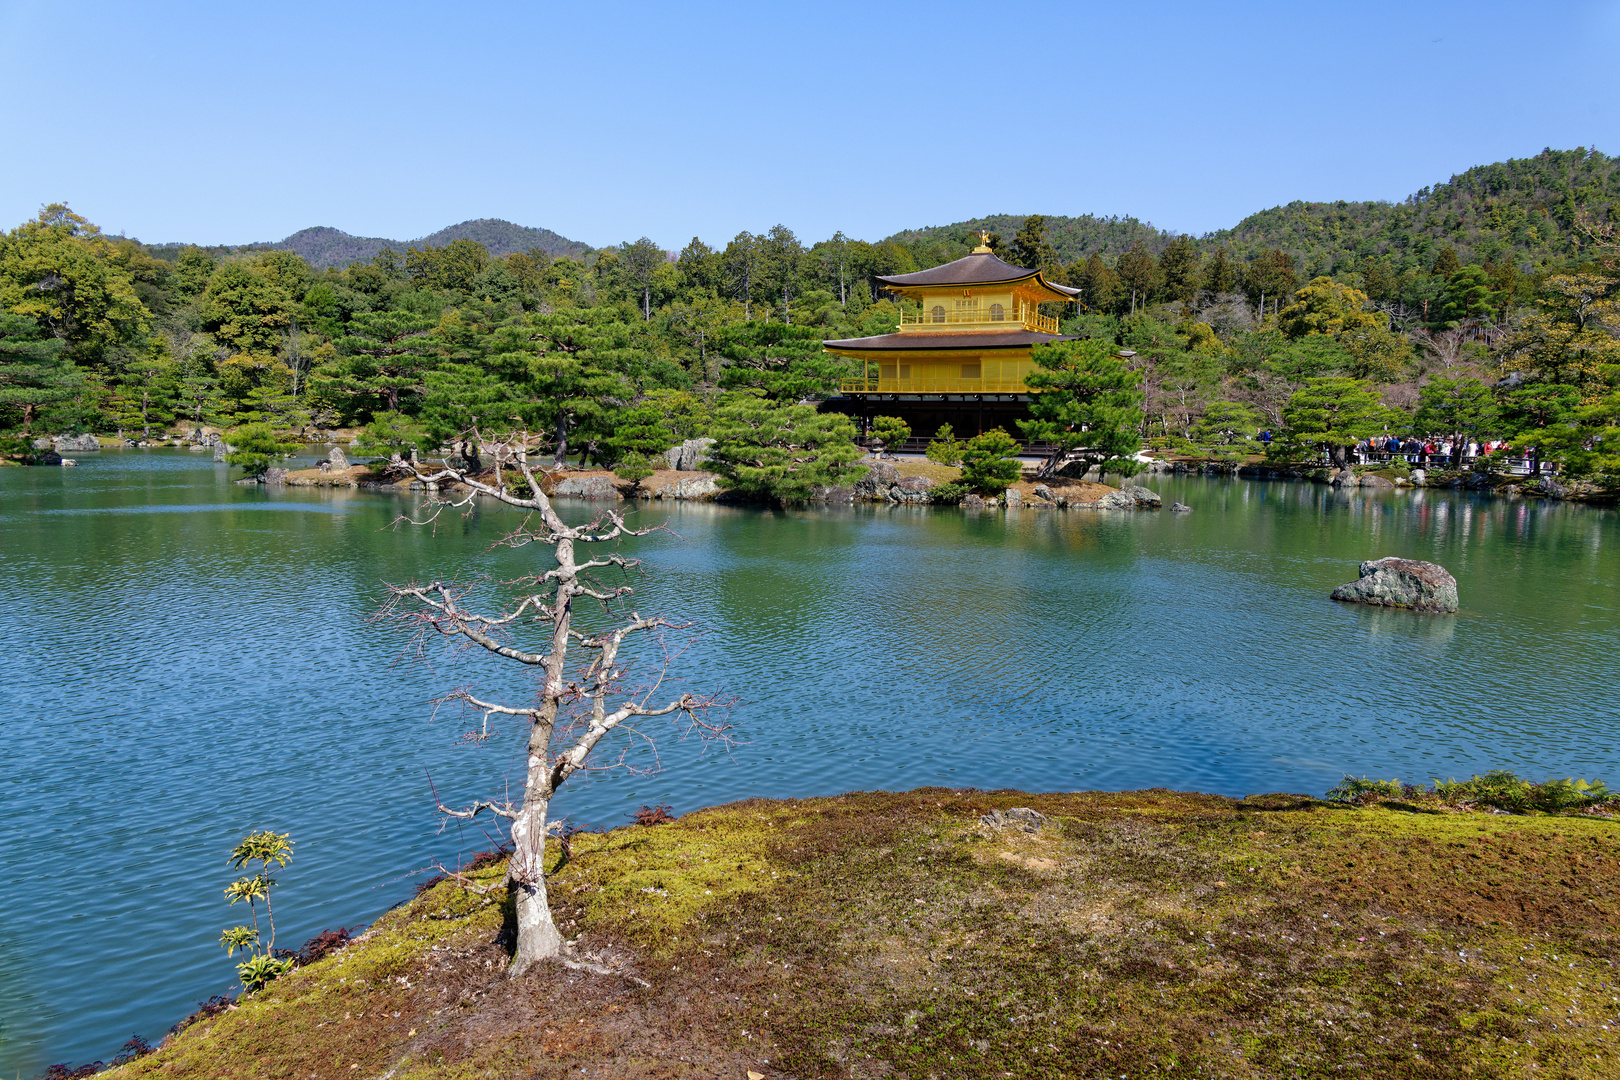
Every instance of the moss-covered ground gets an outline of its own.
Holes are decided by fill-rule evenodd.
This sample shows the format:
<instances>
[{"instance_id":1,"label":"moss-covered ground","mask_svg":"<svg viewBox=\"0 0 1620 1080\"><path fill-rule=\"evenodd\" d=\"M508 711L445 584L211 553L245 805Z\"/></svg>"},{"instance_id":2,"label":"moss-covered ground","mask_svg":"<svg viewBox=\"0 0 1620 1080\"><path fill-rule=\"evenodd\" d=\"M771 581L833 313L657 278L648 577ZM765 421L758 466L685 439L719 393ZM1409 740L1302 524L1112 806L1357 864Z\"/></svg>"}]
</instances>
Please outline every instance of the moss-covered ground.
<instances>
[{"instance_id":1,"label":"moss-covered ground","mask_svg":"<svg viewBox=\"0 0 1620 1080\"><path fill-rule=\"evenodd\" d=\"M504 978L508 913L500 890L480 896L446 880L381 919L357 945L281 979L224 1014L194 1024L117 1075L176 1077L893 1077L1620 1077L1620 825L1606 817L1426 811L1406 804L1336 805L1291 795L1230 799L1159 791L1037 795L925 789L797 801L751 801L692 813L670 824L577 835L550 880L553 907L581 957L609 974L549 964L516 981ZM1033 832L981 822L986 812L1023 805L1047 817ZM498 886L499 866L474 874Z\"/></svg>"}]
</instances>

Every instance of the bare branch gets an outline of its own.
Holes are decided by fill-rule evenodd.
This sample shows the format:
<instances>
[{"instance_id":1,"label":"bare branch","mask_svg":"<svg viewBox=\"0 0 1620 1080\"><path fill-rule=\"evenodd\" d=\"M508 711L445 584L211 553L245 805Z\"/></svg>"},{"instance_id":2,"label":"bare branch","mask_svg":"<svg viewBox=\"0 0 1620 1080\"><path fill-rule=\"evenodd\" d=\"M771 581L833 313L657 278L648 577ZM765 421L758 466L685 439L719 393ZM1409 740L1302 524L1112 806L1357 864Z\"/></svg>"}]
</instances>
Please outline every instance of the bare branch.
<instances>
[{"instance_id":1,"label":"bare branch","mask_svg":"<svg viewBox=\"0 0 1620 1080\"><path fill-rule=\"evenodd\" d=\"M412 461L408 467L431 491L429 523L447 508L469 505L482 496L532 513L498 543L516 549L538 542L551 548L556 566L500 584L510 599L497 614L472 611L475 583L437 581L388 586L388 598L378 615L411 632L419 650L429 633L468 649L476 648L536 669L537 693L528 705L490 701L466 686L444 696L484 713L480 741L488 737L491 716L525 717L529 722L523 800L483 799L454 810L433 796L446 825L487 814L509 822L512 847L507 879L517 909L519 944L510 973L519 974L535 960L562 955L565 946L550 914L545 892L545 842L561 825L547 819L548 806L561 784L578 771L604 766L593 756L608 736L623 729L632 741L651 745L657 768L656 744L634 724L643 718L684 716L684 734L725 741L728 724L710 714L728 710L734 702L687 693L671 696L662 688L673 659L665 637L669 631L689 629L690 624L623 611L633 586L596 577L596 571L632 571L640 562L613 551L576 560L576 546L646 536L663 527L631 527L619 510L605 509L588 526L568 526L542 490L546 476L529 461L543 440L523 430L492 439L472 428L460 441L475 469L450 465L431 472ZM618 624L584 631L573 624L574 604L582 599L599 604ZM631 687L627 682L643 651L660 660L651 678ZM524 648L516 639L538 631L550 638L544 647ZM508 471L522 474L527 490L520 495L507 481ZM608 767L636 768L626 747ZM650 643L625 658L626 650L637 637ZM452 489L450 498L439 498L439 487ZM487 457L492 468L477 465Z\"/></svg>"}]
</instances>

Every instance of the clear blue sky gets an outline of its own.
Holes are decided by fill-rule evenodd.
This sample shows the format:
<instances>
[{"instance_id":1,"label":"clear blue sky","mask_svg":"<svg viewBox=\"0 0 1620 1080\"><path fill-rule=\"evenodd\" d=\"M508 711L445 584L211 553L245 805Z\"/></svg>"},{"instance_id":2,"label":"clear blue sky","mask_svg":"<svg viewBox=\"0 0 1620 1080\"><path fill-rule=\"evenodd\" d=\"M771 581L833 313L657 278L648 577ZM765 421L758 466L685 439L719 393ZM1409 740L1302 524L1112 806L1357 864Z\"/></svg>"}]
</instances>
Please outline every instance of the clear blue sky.
<instances>
[{"instance_id":1,"label":"clear blue sky","mask_svg":"<svg viewBox=\"0 0 1620 1080\"><path fill-rule=\"evenodd\" d=\"M1620 2L1335 3L1081 2L707 4L585 3L144 3L0 0L0 227L9 229L59 199L107 229L152 241L232 243L277 239L311 224L406 240L472 217L502 217L600 246L646 235L674 249L696 234L713 243L783 222L811 242L839 230L863 238L990 213L1127 214L1193 234L1234 224L1249 212L1297 199L1396 199L1476 164L1580 145L1620 153Z\"/></svg>"}]
</instances>

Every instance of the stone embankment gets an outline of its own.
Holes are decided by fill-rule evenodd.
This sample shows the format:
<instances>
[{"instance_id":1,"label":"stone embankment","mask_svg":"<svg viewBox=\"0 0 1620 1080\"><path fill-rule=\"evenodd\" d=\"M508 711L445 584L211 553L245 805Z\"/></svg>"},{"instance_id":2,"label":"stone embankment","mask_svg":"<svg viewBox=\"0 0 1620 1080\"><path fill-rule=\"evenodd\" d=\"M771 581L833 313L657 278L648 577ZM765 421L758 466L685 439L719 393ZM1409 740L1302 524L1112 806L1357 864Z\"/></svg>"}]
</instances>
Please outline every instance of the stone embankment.
<instances>
[{"instance_id":1,"label":"stone embankment","mask_svg":"<svg viewBox=\"0 0 1620 1080\"><path fill-rule=\"evenodd\" d=\"M710 440L692 440L667 451L662 462L680 467L662 468L635 484L605 470L549 469L539 471L544 493L550 497L598 502L629 500L674 501L731 501L714 474L701 469ZM1022 479L998 497L969 496L959 504L968 510L992 507L1038 507L1101 510L1159 509L1163 504L1159 494L1133 483L1119 488L1061 476L1045 483ZM810 501L827 505L847 505L859 502L919 505L935 504L939 478L919 473L924 466L908 461L895 463L869 458L860 462L868 472L854 485L816 488ZM350 464L341 449L335 447L318 468L290 472L272 467L263 482L295 486L366 488L378 490L421 491L429 486L402 470ZM424 471L433 468L432 463L423 462ZM1177 504L1173 509L1190 509Z\"/></svg>"},{"instance_id":2,"label":"stone embankment","mask_svg":"<svg viewBox=\"0 0 1620 1080\"><path fill-rule=\"evenodd\" d=\"M1118 490L1100 483L1062 476L1045 481L1022 479L997 496L968 495L957 504L966 509L1030 507L1105 510L1159 509L1163 504L1159 494L1129 482ZM917 470L927 467L912 461L890 462L869 457L858 462L868 470L863 478L850 486L816 488L814 501L837 505L864 502L925 505L939 501L935 490L942 481Z\"/></svg>"}]
</instances>

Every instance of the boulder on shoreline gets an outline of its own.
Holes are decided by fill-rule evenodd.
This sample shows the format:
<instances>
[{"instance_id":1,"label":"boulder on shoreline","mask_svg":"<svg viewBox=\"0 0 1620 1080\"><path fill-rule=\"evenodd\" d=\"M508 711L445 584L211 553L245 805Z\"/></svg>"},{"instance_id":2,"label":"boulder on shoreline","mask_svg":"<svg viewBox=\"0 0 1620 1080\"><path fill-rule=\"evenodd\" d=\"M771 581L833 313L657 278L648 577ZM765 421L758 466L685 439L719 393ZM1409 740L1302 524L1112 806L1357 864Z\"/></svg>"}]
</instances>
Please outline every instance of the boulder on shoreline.
<instances>
[{"instance_id":1,"label":"boulder on shoreline","mask_svg":"<svg viewBox=\"0 0 1620 1080\"><path fill-rule=\"evenodd\" d=\"M100 442L94 434L84 433L76 435L60 435L52 437L35 439L32 444L35 450L49 449L58 454L73 453L100 452L101 446Z\"/></svg>"},{"instance_id":2,"label":"boulder on shoreline","mask_svg":"<svg viewBox=\"0 0 1620 1080\"><path fill-rule=\"evenodd\" d=\"M1438 564L1392 557L1360 563L1358 580L1339 586L1331 595L1332 600L1437 613L1454 613L1460 608L1456 579Z\"/></svg>"},{"instance_id":3,"label":"boulder on shoreline","mask_svg":"<svg viewBox=\"0 0 1620 1080\"><path fill-rule=\"evenodd\" d=\"M1094 502L1077 502L1071 501L1068 505L1073 508L1106 510L1117 509L1133 510L1138 509L1159 509L1162 505L1162 499L1156 492L1136 484L1127 482L1119 490L1106 493Z\"/></svg>"},{"instance_id":4,"label":"boulder on shoreline","mask_svg":"<svg viewBox=\"0 0 1620 1080\"><path fill-rule=\"evenodd\" d=\"M708 460L707 449L714 444L716 440L705 437L683 441L680 445L669 448L662 455L670 470L687 472L696 471Z\"/></svg>"},{"instance_id":5,"label":"boulder on shoreline","mask_svg":"<svg viewBox=\"0 0 1620 1080\"><path fill-rule=\"evenodd\" d=\"M559 497L567 497L603 501L618 501L621 495L609 477L600 475L581 477L568 477L557 483L553 494Z\"/></svg>"}]
</instances>

